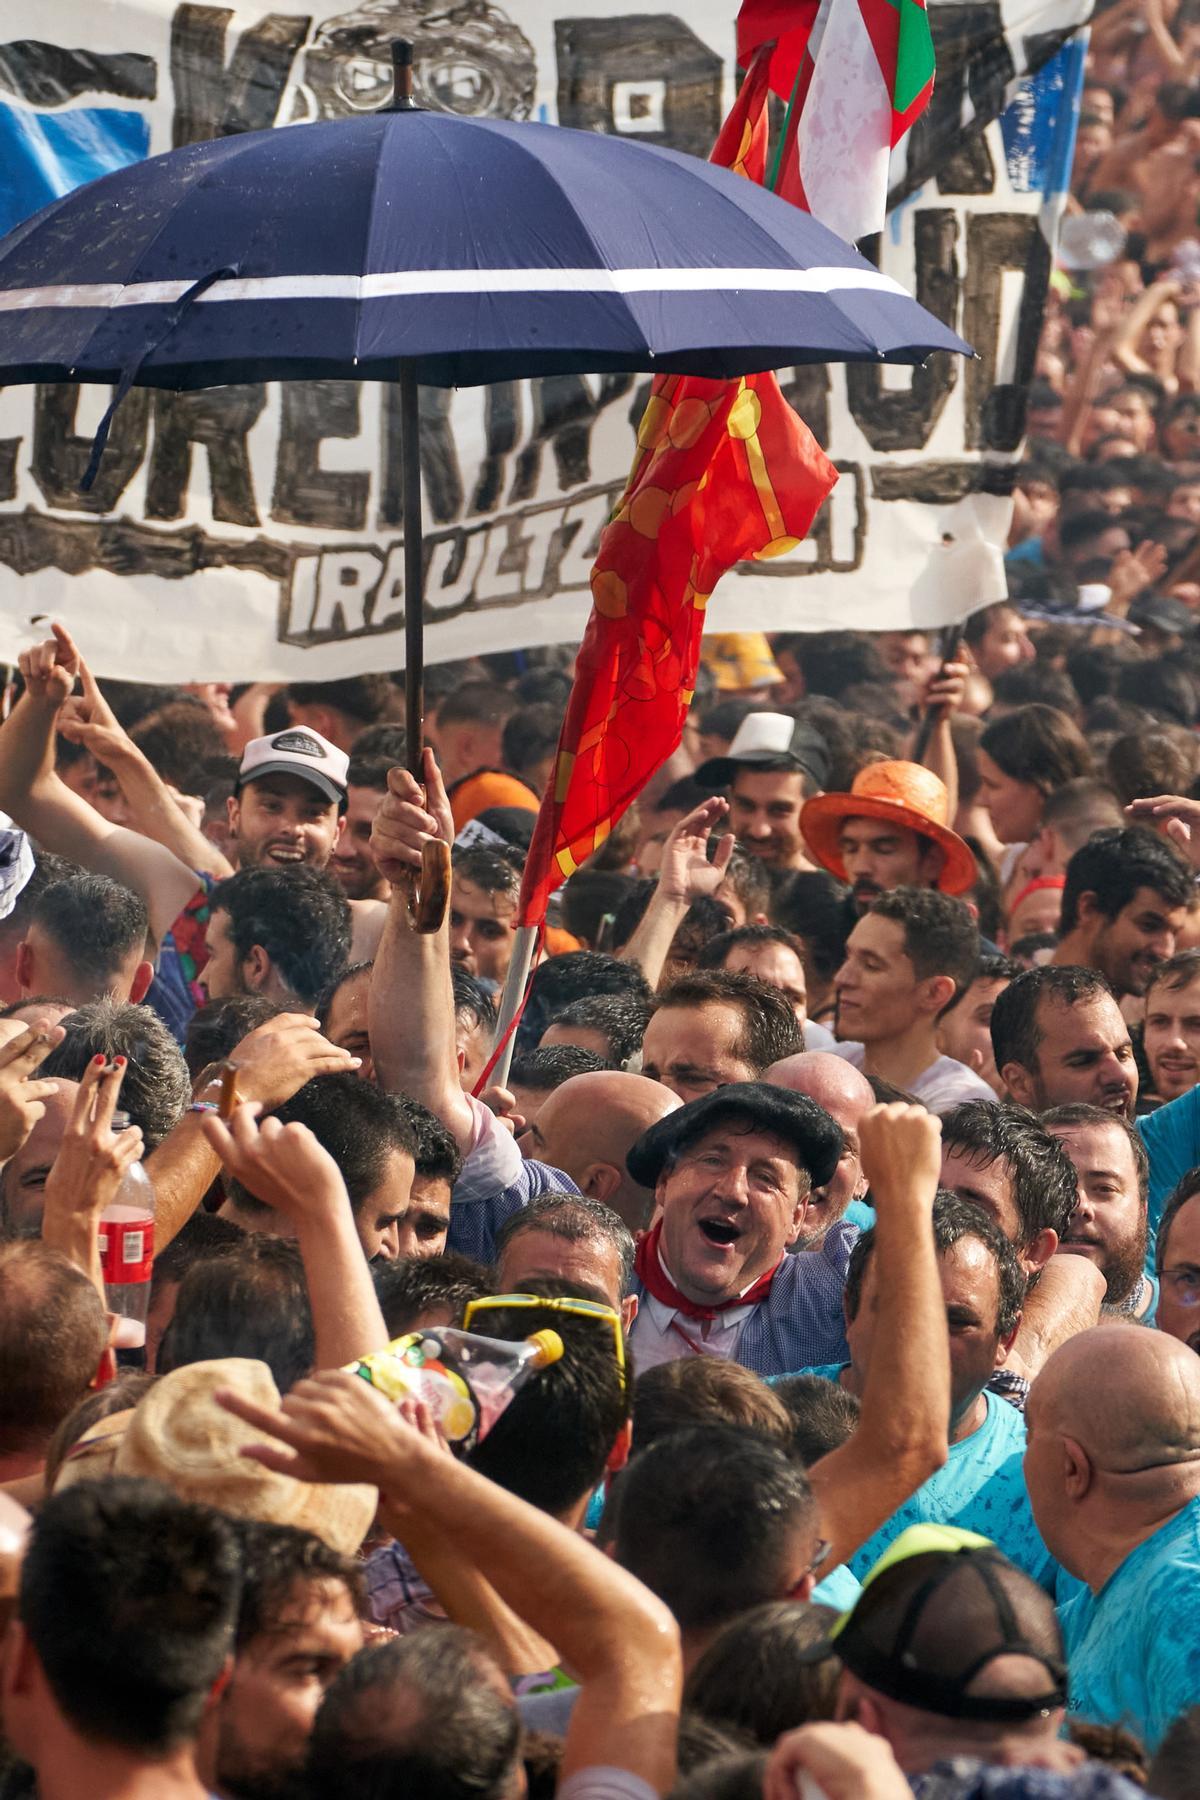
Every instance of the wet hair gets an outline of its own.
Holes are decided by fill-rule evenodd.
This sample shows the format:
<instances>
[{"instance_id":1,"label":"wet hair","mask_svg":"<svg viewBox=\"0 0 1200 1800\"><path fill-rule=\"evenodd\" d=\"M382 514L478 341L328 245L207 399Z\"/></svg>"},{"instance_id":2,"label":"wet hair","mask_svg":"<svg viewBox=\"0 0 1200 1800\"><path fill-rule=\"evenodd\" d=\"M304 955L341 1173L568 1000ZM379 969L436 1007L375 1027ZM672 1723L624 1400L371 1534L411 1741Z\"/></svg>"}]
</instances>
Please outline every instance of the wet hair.
<instances>
[{"instance_id":1,"label":"wet hair","mask_svg":"<svg viewBox=\"0 0 1200 1800\"><path fill-rule=\"evenodd\" d=\"M806 1469L849 1440L857 1426L860 1413L860 1400L836 1383L819 1376L798 1374L785 1377L774 1384L773 1390L788 1411L790 1423L790 1440L793 1451Z\"/></svg>"},{"instance_id":2,"label":"wet hair","mask_svg":"<svg viewBox=\"0 0 1200 1800\"><path fill-rule=\"evenodd\" d=\"M257 947L262 947L290 992L311 1007L350 958L351 918L349 903L335 877L327 871L301 866L287 869L248 867L216 885L211 898L211 910L227 915L229 935L240 963Z\"/></svg>"},{"instance_id":3,"label":"wet hair","mask_svg":"<svg viewBox=\"0 0 1200 1800\"><path fill-rule=\"evenodd\" d=\"M795 934L778 925L764 924L748 924L727 930L709 941L701 951L698 963L699 968L721 968L731 951L737 948L756 948L770 944L777 944L793 951L803 964L803 946Z\"/></svg>"},{"instance_id":4,"label":"wet hair","mask_svg":"<svg viewBox=\"0 0 1200 1800\"><path fill-rule=\"evenodd\" d=\"M145 902L127 887L104 876L82 872L48 885L37 897L30 912L27 927L39 927L69 962L74 976L95 990L97 998L105 994L133 953L144 959L149 919Z\"/></svg>"},{"instance_id":5,"label":"wet hair","mask_svg":"<svg viewBox=\"0 0 1200 1800\"><path fill-rule=\"evenodd\" d=\"M814 1662L812 1652L827 1639L838 1615L832 1607L787 1599L770 1601L746 1611L726 1624L696 1661L685 1682L684 1703L711 1720L746 1733L769 1749L783 1733L802 1725L834 1718L842 1665L834 1650Z\"/></svg>"},{"instance_id":6,"label":"wet hair","mask_svg":"<svg viewBox=\"0 0 1200 1800\"><path fill-rule=\"evenodd\" d=\"M742 1025L732 1053L751 1068L754 1080L762 1078L771 1064L801 1052L804 1047L803 1033L790 1002L782 992L745 973L722 970L699 970L680 977L656 994L653 1013L667 1008L692 1009L718 1004L730 1005L741 1013Z\"/></svg>"},{"instance_id":7,"label":"wet hair","mask_svg":"<svg viewBox=\"0 0 1200 1800\"><path fill-rule=\"evenodd\" d=\"M639 1051L651 1008L648 1002L631 995L599 995L570 1002L548 1022L547 1029L554 1026L592 1030L603 1034L608 1044L608 1061L613 1066L622 1067Z\"/></svg>"},{"instance_id":8,"label":"wet hair","mask_svg":"<svg viewBox=\"0 0 1200 1800\"><path fill-rule=\"evenodd\" d=\"M570 1001L605 994L631 994L648 1002L651 998L651 989L639 967L603 952L583 950L547 958L535 968L529 988L525 1011L517 1036L517 1047L520 1051L538 1044L548 1022Z\"/></svg>"},{"instance_id":9,"label":"wet hair","mask_svg":"<svg viewBox=\"0 0 1200 1800\"><path fill-rule=\"evenodd\" d=\"M717 1357L683 1357L650 1367L638 1375L634 1385L632 1454L639 1455L653 1444L682 1430L715 1423L751 1429L785 1444L791 1441L792 1423L785 1404L759 1376L739 1364Z\"/></svg>"},{"instance_id":10,"label":"wet hair","mask_svg":"<svg viewBox=\"0 0 1200 1800\"><path fill-rule=\"evenodd\" d=\"M453 1251L427 1257L411 1257L379 1262L372 1269L377 1294L390 1341L416 1330L420 1319L434 1307L447 1308L452 1325L460 1326L467 1304L490 1293L492 1285L483 1266Z\"/></svg>"},{"instance_id":11,"label":"wet hair","mask_svg":"<svg viewBox=\"0 0 1200 1800\"><path fill-rule=\"evenodd\" d=\"M439 1118L419 1102L404 1094L395 1095L415 1138L414 1163L416 1176L428 1180L443 1180L452 1190L462 1172L463 1156L455 1139Z\"/></svg>"},{"instance_id":12,"label":"wet hair","mask_svg":"<svg viewBox=\"0 0 1200 1800\"><path fill-rule=\"evenodd\" d=\"M560 1517L580 1502L599 1483L616 1440L629 1415L630 1394L617 1363L612 1335L603 1321L559 1311L533 1308L487 1310L471 1327L486 1337L523 1341L540 1329L553 1329L563 1342L564 1356L549 1368L535 1371L466 1460L480 1473L544 1512ZM565 1280L527 1280L522 1291L537 1297L595 1298L592 1294Z\"/></svg>"},{"instance_id":13,"label":"wet hair","mask_svg":"<svg viewBox=\"0 0 1200 1800\"><path fill-rule=\"evenodd\" d=\"M1078 1102L1065 1104L1049 1109L1040 1116L1040 1123L1044 1128L1106 1125L1121 1129L1129 1144L1135 1168L1139 1199L1144 1209L1147 1205L1149 1189L1149 1158L1143 1139L1133 1124L1122 1115L1085 1103Z\"/></svg>"},{"instance_id":14,"label":"wet hair","mask_svg":"<svg viewBox=\"0 0 1200 1800\"><path fill-rule=\"evenodd\" d=\"M1098 832L1070 857L1063 887L1060 931L1064 936L1078 926L1080 897L1090 892L1102 917L1112 920L1133 901L1141 888L1152 890L1162 902L1174 907L1185 906L1196 896L1193 876L1156 833L1141 826Z\"/></svg>"},{"instance_id":15,"label":"wet hair","mask_svg":"<svg viewBox=\"0 0 1200 1800\"><path fill-rule=\"evenodd\" d=\"M313 1010L323 1029L327 1026L330 1013L337 996L344 985L365 975L369 976L374 965L372 960L366 960L346 965L339 970L333 979L317 998Z\"/></svg>"},{"instance_id":16,"label":"wet hair","mask_svg":"<svg viewBox=\"0 0 1200 1800\"><path fill-rule=\"evenodd\" d=\"M295 1241L255 1232L244 1234L242 1242L192 1265L181 1281L173 1316L160 1342L156 1368L161 1375L192 1364L230 1357L243 1357L267 1363L281 1394L314 1369L315 1338L303 1261Z\"/></svg>"},{"instance_id":17,"label":"wet hair","mask_svg":"<svg viewBox=\"0 0 1200 1800\"><path fill-rule=\"evenodd\" d=\"M1045 796L1070 780L1092 775L1092 758L1085 739L1067 714L1050 707L1036 703L1020 707L987 725L980 740L980 747L1009 778L1035 787Z\"/></svg>"},{"instance_id":18,"label":"wet hair","mask_svg":"<svg viewBox=\"0 0 1200 1800\"><path fill-rule=\"evenodd\" d=\"M566 1081L580 1074L603 1071L614 1066L595 1053L580 1046L570 1045L536 1047L515 1057L510 1068L509 1083L515 1087L532 1089L539 1092L550 1092Z\"/></svg>"},{"instance_id":19,"label":"wet hair","mask_svg":"<svg viewBox=\"0 0 1200 1800\"><path fill-rule=\"evenodd\" d=\"M80 1482L48 1498L36 1516L22 1563L18 1612L59 1711L81 1737L158 1758L194 1738L232 1645L241 1580L240 1560L233 1525L213 1508L185 1503L156 1482L111 1477L102 1482Z\"/></svg>"},{"instance_id":20,"label":"wet hair","mask_svg":"<svg viewBox=\"0 0 1200 1800\"><path fill-rule=\"evenodd\" d=\"M548 1192L538 1196L503 1221L496 1231L494 1261L497 1268L502 1264L507 1246L519 1235L532 1231L541 1232L569 1243L600 1242L613 1251L619 1271L620 1296L627 1297L633 1289L635 1247L631 1233L619 1215L604 1203L582 1195Z\"/></svg>"},{"instance_id":21,"label":"wet hair","mask_svg":"<svg viewBox=\"0 0 1200 1800\"><path fill-rule=\"evenodd\" d=\"M1001 1072L1008 1063L1015 1063L1027 1070L1036 1069L1038 1049L1043 1035L1037 1024L1038 1007L1044 997L1066 1006L1093 1003L1103 996L1112 997L1112 989L1103 975L1097 970L1075 966L1049 965L1023 971L996 998L990 1028L994 1061Z\"/></svg>"},{"instance_id":22,"label":"wet hair","mask_svg":"<svg viewBox=\"0 0 1200 1800\"><path fill-rule=\"evenodd\" d=\"M243 1578L236 1630L236 1650L239 1655L256 1636L277 1631L283 1611L293 1600L297 1586L338 1581L345 1589L359 1611L366 1596L362 1563L338 1552L313 1533L284 1524L241 1518L234 1523L240 1545Z\"/></svg>"},{"instance_id":23,"label":"wet hair","mask_svg":"<svg viewBox=\"0 0 1200 1800\"><path fill-rule=\"evenodd\" d=\"M482 1030L490 1035L494 1033L497 1020L497 1010L492 998L478 980L456 965L452 965L451 974L454 1013L457 1020L469 1020L474 1028Z\"/></svg>"},{"instance_id":24,"label":"wet hair","mask_svg":"<svg viewBox=\"0 0 1200 1800\"><path fill-rule=\"evenodd\" d=\"M1008 1169L1013 1199L1021 1229L1020 1246L1029 1245L1043 1229L1053 1229L1061 1240L1079 1199L1076 1172L1065 1149L1032 1113L1016 1105L973 1101L956 1106L942 1117L942 1148L956 1151L972 1166L982 1169L999 1162Z\"/></svg>"},{"instance_id":25,"label":"wet hair","mask_svg":"<svg viewBox=\"0 0 1200 1800\"><path fill-rule=\"evenodd\" d=\"M956 992L970 984L979 960L979 934L970 913L963 901L928 888L898 887L882 894L870 907L870 915L890 920L903 927L904 953L912 965L916 978L922 981L934 976L948 975L954 980Z\"/></svg>"},{"instance_id":26,"label":"wet hair","mask_svg":"<svg viewBox=\"0 0 1200 1800\"><path fill-rule=\"evenodd\" d=\"M121 1054L127 1059L118 1105L142 1131L147 1154L153 1150L182 1117L191 1099L191 1084L186 1061L167 1027L148 1006L117 1002L105 997L87 1003L61 1021L66 1035L42 1064L39 1075L80 1081L89 1063L100 1053L109 1061Z\"/></svg>"},{"instance_id":27,"label":"wet hair","mask_svg":"<svg viewBox=\"0 0 1200 1800\"><path fill-rule=\"evenodd\" d=\"M1027 1284L1012 1246L987 1213L977 1206L963 1201L941 1189L934 1203L932 1219L935 1248L942 1256L963 1238L977 1238L989 1252L996 1266L998 1289L996 1331L999 1338L1007 1337L1014 1331L1019 1321ZM846 1316L851 1322L857 1317L867 1267L874 1253L875 1231L873 1227L863 1233L854 1245L848 1266L844 1297Z\"/></svg>"},{"instance_id":28,"label":"wet hair","mask_svg":"<svg viewBox=\"0 0 1200 1800\"><path fill-rule=\"evenodd\" d=\"M307 1792L324 1800L366 1800L371 1797L410 1795L426 1800L508 1800L519 1763L521 1728L515 1702L506 1694L507 1683L479 1637L461 1627L445 1623L436 1629L368 1646L339 1671L326 1693L313 1726L307 1755Z\"/></svg>"},{"instance_id":29,"label":"wet hair","mask_svg":"<svg viewBox=\"0 0 1200 1800\"><path fill-rule=\"evenodd\" d=\"M36 1238L0 1244L0 1442L8 1449L39 1449L84 1394L97 1373L108 1338L108 1325L100 1296L88 1277L62 1254Z\"/></svg>"},{"instance_id":30,"label":"wet hair","mask_svg":"<svg viewBox=\"0 0 1200 1800\"><path fill-rule=\"evenodd\" d=\"M184 1056L190 1076L194 1079L211 1063L226 1059L247 1034L283 1010L279 1003L260 993L233 994L207 1001L192 1014L185 1029Z\"/></svg>"},{"instance_id":31,"label":"wet hair","mask_svg":"<svg viewBox=\"0 0 1200 1800\"><path fill-rule=\"evenodd\" d=\"M980 957L968 982L956 990L955 994L939 1015L939 1020L947 1017L961 1002L974 984L981 981L1008 982L1016 978L1022 971L1021 965L1009 957L1001 955L986 955Z\"/></svg>"},{"instance_id":32,"label":"wet hair","mask_svg":"<svg viewBox=\"0 0 1200 1800\"><path fill-rule=\"evenodd\" d=\"M397 1153L416 1159L417 1136L403 1101L348 1070L313 1077L269 1115L286 1124L296 1122L307 1126L337 1164L356 1214L385 1179L392 1154ZM266 1215L270 1210L235 1180L229 1182L229 1196L248 1215Z\"/></svg>"},{"instance_id":33,"label":"wet hair","mask_svg":"<svg viewBox=\"0 0 1200 1800\"><path fill-rule=\"evenodd\" d=\"M798 1531L815 1526L815 1502L807 1478L786 1448L756 1432L732 1426L708 1424L662 1439L632 1461L619 1478L616 1521L616 1560L664 1601L684 1631L711 1630L756 1605L782 1597Z\"/></svg>"},{"instance_id":34,"label":"wet hair","mask_svg":"<svg viewBox=\"0 0 1200 1800\"><path fill-rule=\"evenodd\" d=\"M488 894L501 893L516 899L521 885L521 867L517 853L491 845L474 845L467 848L454 850L452 856L453 872Z\"/></svg>"}]
</instances>

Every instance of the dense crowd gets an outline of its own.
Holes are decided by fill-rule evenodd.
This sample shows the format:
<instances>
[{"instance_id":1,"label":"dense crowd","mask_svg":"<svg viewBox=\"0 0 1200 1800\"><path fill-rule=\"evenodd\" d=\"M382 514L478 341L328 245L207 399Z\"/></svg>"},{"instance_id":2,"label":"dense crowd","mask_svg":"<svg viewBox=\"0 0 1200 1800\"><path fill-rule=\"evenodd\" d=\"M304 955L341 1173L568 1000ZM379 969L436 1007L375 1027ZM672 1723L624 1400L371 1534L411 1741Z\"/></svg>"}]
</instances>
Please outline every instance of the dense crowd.
<instances>
[{"instance_id":1,"label":"dense crowd","mask_svg":"<svg viewBox=\"0 0 1200 1800\"><path fill-rule=\"evenodd\" d=\"M1006 597L984 594L953 648L920 631L708 638L681 748L556 896L512 1040L495 1042L524 865L570 686L566 651L485 657L428 671L421 779L407 772L402 678L159 689L94 678L63 628L21 656L0 740L0 1432L0 1800L520 1800L776 1800L1200 1794L1200 393L1200 13L1190 0L1117 0L1094 24L1061 264L1054 275L1016 489ZM445 1412L387 1350L405 1337L480 1384L479 1360L505 1380ZM153 1207L153 1262L140 1307L112 1279L113 1207ZM449 847L448 907L430 910L431 844Z\"/></svg>"}]
</instances>

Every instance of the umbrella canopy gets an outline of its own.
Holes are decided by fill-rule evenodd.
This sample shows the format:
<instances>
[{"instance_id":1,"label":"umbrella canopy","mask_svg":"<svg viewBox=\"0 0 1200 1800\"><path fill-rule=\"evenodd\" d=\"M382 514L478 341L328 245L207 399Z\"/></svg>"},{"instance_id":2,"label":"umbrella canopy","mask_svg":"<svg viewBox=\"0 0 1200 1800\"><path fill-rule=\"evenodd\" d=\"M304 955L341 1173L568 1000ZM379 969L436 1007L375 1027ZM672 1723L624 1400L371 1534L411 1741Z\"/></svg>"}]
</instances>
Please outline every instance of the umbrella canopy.
<instances>
[{"instance_id":1,"label":"umbrella canopy","mask_svg":"<svg viewBox=\"0 0 1200 1800\"><path fill-rule=\"evenodd\" d=\"M682 372L722 378L809 360L920 362L933 350L970 351L954 333L817 221L734 173L680 154L570 129L413 110L239 135L191 145L110 174L56 201L0 241L0 381L91 380L188 389L251 379L394 378L402 361L421 383L449 386L576 371Z\"/></svg>"}]
</instances>

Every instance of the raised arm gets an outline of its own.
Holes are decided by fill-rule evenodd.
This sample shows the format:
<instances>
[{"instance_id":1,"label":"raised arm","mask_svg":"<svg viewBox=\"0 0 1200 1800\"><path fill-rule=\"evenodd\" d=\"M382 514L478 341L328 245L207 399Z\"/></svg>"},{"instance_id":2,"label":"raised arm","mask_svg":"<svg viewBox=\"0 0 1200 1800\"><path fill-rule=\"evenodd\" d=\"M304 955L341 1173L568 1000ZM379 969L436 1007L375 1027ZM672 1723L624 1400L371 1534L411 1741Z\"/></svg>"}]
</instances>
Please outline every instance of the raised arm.
<instances>
[{"instance_id":1,"label":"raised arm","mask_svg":"<svg viewBox=\"0 0 1200 1800\"><path fill-rule=\"evenodd\" d=\"M249 1453L267 1466L311 1480L373 1482L379 1487L401 1537L409 1519L430 1512L496 1591L533 1629L551 1641L580 1678L581 1690L566 1738L561 1778L596 1765L623 1769L664 1794L673 1785L682 1663L677 1628L666 1608L647 1589L576 1534L460 1463L440 1454L377 1393L352 1375L334 1374L299 1383L275 1412L258 1408L231 1394L220 1397L229 1410L283 1444L256 1446Z\"/></svg>"},{"instance_id":2,"label":"raised arm","mask_svg":"<svg viewBox=\"0 0 1200 1800\"><path fill-rule=\"evenodd\" d=\"M431 749L424 750L424 790L404 768L389 771L389 791L374 818L371 849L391 889L387 917L374 962L369 993L369 1030L373 1060L380 1085L389 1092L403 1092L427 1107L450 1130L464 1153L473 1146L474 1118L459 1082L454 1005L450 968L448 913L437 933L421 934L414 929L409 915L406 883L411 872L420 868L422 844L432 837L452 844L455 829L444 785Z\"/></svg>"},{"instance_id":3,"label":"raised arm","mask_svg":"<svg viewBox=\"0 0 1200 1800\"><path fill-rule=\"evenodd\" d=\"M714 895L726 875L735 842L732 832L721 837L711 863L706 855L711 832L729 813L728 801L714 797L704 802L675 824L664 844L658 882L643 917L619 955L620 959L638 964L652 988L657 988L676 932L694 899Z\"/></svg>"},{"instance_id":4,"label":"raised arm","mask_svg":"<svg viewBox=\"0 0 1200 1800\"><path fill-rule=\"evenodd\" d=\"M82 657L77 660L82 693L66 699L58 716L58 729L68 740L81 745L116 776L137 833L167 849L190 870L207 872L219 881L233 873L232 865L186 814L156 770L117 720Z\"/></svg>"},{"instance_id":5,"label":"raised arm","mask_svg":"<svg viewBox=\"0 0 1200 1800\"><path fill-rule=\"evenodd\" d=\"M161 940L199 886L195 871L166 848L135 832L111 825L58 777L54 767L54 739L59 709L70 694L79 668L78 653L64 628L54 626L54 638L19 656L26 691L0 729L0 805L44 848L125 884L145 900L154 937Z\"/></svg>"},{"instance_id":6,"label":"raised arm","mask_svg":"<svg viewBox=\"0 0 1200 1800\"><path fill-rule=\"evenodd\" d=\"M860 1124L861 1161L877 1210L875 1249L877 1308L872 1354L863 1392L859 1424L848 1441L813 1465L808 1474L821 1506L823 1535L830 1541L829 1566L846 1561L946 1459L950 1398L950 1351L945 1308L931 1223L940 1170L940 1121L922 1108L898 1103L870 1109Z\"/></svg>"},{"instance_id":7,"label":"raised arm","mask_svg":"<svg viewBox=\"0 0 1200 1800\"><path fill-rule=\"evenodd\" d=\"M318 1368L337 1369L368 1353L385 1347L389 1341L370 1271L357 1234L349 1196L336 1163L306 1126L269 1117L258 1120L259 1107L254 1103L237 1106L228 1124L215 1114L204 1114L201 1127L211 1148L244 1188L287 1219L294 1228L302 1257L312 1311Z\"/></svg>"}]
</instances>

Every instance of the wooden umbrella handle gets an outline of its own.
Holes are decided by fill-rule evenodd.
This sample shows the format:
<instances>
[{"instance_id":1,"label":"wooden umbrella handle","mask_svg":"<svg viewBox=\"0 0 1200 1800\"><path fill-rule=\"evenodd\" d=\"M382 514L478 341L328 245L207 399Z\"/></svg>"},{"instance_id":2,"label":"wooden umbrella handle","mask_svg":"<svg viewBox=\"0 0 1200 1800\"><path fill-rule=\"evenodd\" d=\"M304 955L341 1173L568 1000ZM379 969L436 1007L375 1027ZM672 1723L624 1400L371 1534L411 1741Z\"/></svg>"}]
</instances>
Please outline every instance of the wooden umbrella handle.
<instances>
[{"instance_id":1,"label":"wooden umbrella handle","mask_svg":"<svg viewBox=\"0 0 1200 1800\"><path fill-rule=\"evenodd\" d=\"M441 929L449 905L451 881L451 847L440 840L430 839L423 846L420 872L413 871L408 894L409 915L415 930L421 935L432 935Z\"/></svg>"}]
</instances>

